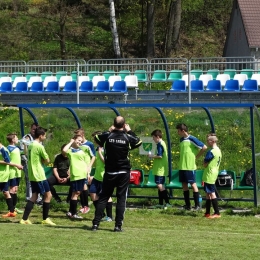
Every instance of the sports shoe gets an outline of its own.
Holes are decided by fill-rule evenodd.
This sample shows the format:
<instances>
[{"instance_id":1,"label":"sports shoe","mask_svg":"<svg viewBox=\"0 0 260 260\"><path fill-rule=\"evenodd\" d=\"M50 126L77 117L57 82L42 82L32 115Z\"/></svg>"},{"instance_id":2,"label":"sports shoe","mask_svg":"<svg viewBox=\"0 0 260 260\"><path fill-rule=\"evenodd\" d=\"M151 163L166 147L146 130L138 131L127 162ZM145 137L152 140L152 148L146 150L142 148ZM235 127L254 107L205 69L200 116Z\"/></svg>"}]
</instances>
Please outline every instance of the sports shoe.
<instances>
[{"instance_id":1,"label":"sports shoe","mask_svg":"<svg viewBox=\"0 0 260 260\"><path fill-rule=\"evenodd\" d=\"M122 230L121 226L117 226L114 228L114 232L123 232L123 228Z\"/></svg>"},{"instance_id":2,"label":"sports shoe","mask_svg":"<svg viewBox=\"0 0 260 260\"><path fill-rule=\"evenodd\" d=\"M41 199L40 201L36 201L35 203L37 206L42 207L43 205L43 201Z\"/></svg>"},{"instance_id":3,"label":"sports shoe","mask_svg":"<svg viewBox=\"0 0 260 260\"><path fill-rule=\"evenodd\" d=\"M98 230L98 226L97 225L93 225L91 229L93 231L97 231Z\"/></svg>"},{"instance_id":4,"label":"sports shoe","mask_svg":"<svg viewBox=\"0 0 260 260\"><path fill-rule=\"evenodd\" d=\"M2 217L5 218L15 217L17 214L16 212L8 212L7 214L3 214Z\"/></svg>"},{"instance_id":5,"label":"sports shoe","mask_svg":"<svg viewBox=\"0 0 260 260\"><path fill-rule=\"evenodd\" d=\"M55 226L57 225L51 221L50 218L46 218L48 219L42 221L42 224L46 225Z\"/></svg>"},{"instance_id":6,"label":"sports shoe","mask_svg":"<svg viewBox=\"0 0 260 260\"><path fill-rule=\"evenodd\" d=\"M17 208L15 208L15 212L18 214L23 214L24 212L24 211Z\"/></svg>"},{"instance_id":7,"label":"sports shoe","mask_svg":"<svg viewBox=\"0 0 260 260\"><path fill-rule=\"evenodd\" d=\"M217 218L221 218L221 215L219 214L214 214L209 216L206 218L212 219Z\"/></svg>"},{"instance_id":8,"label":"sports shoe","mask_svg":"<svg viewBox=\"0 0 260 260\"><path fill-rule=\"evenodd\" d=\"M73 219L82 220L84 218L76 214L73 215L69 218Z\"/></svg>"},{"instance_id":9,"label":"sports shoe","mask_svg":"<svg viewBox=\"0 0 260 260\"><path fill-rule=\"evenodd\" d=\"M205 212L204 217L208 218L210 215L211 214L206 214Z\"/></svg>"},{"instance_id":10,"label":"sports shoe","mask_svg":"<svg viewBox=\"0 0 260 260\"><path fill-rule=\"evenodd\" d=\"M83 207L78 211L84 214L88 213L90 210L90 208L86 206Z\"/></svg>"},{"instance_id":11,"label":"sports shoe","mask_svg":"<svg viewBox=\"0 0 260 260\"><path fill-rule=\"evenodd\" d=\"M72 217L72 213L71 212L67 212L66 215L69 219L70 218Z\"/></svg>"},{"instance_id":12,"label":"sports shoe","mask_svg":"<svg viewBox=\"0 0 260 260\"><path fill-rule=\"evenodd\" d=\"M105 217L101 219L101 221L108 222L112 222L113 221L112 218L111 218L107 216L105 216Z\"/></svg>"},{"instance_id":13,"label":"sports shoe","mask_svg":"<svg viewBox=\"0 0 260 260\"><path fill-rule=\"evenodd\" d=\"M21 219L20 222L20 224L27 224L31 225L32 224L30 220L29 219L25 220Z\"/></svg>"},{"instance_id":14,"label":"sports shoe","mask_svg":"<svg viewBox=\"0 0 260 260\"><path fill-rule=\"evenodd\" d=\"M164 209L164 205L158 204L153 206L152 206L149 208L156 209Z\"/></svg>"},{"instance_id":15,"label":"sports shoe","mask_svg":"<svg viewBox=\"0 0 260 260\"><path fill-rule=\"evenodd\" d=\"M164 208L167 209L167 208L171 208L173 206L171 204L167 203L166 203Z\"/></svg>"},{"instance_id":16,"label":"sports shoe","mask_svg":"<svg viewBox=\"0 0 260 260\"><path fill-rule=\"evenodd\" d=\"M197 211L201 210L202 209L198 206L194 206L193 208L192 206L192 210Z\"/></svg>"},{"instance_id":17,"label":"sports shoe","mask_svg":"<svg viewBox=\"0 0 260 260\"><path fill-rule=\"evenodd\" d=\"M183 208L185 210L191 210L190 206L184 205Z\"/></svg>"}]
</instances>

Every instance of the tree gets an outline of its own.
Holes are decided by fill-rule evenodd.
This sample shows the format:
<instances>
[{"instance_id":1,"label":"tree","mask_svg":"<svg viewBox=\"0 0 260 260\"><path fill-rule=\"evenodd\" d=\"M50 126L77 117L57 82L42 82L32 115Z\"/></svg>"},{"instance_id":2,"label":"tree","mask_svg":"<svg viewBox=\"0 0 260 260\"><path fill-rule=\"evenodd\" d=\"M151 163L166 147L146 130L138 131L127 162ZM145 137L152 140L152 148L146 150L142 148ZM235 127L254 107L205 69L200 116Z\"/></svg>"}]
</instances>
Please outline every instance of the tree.
<instances>
[{"instance_id":1,"label":"tree","mask_svg":"<svg viewBox=\"0 0 260 260\"><path fill-rule=\"evenodd\" d=\"M110 10L110 23L111 31L113 39L113 44L115 56L117 58L121 58L121 53L120 49L119 40L117 29L115 13L115 7L114 2L113 0L109 0Z\"/></svg>"},{"instance_id":2,"label":"tree","mask_svg":"<svg viewBox=\"0 0 260 260\"><path fill-rule=\"evenodd\" d=\"M155 53L155 48L154 29L155 11L155 0L148 0L147 3L147 57L149 58L153 58Z\"/></svg>"}]
</instances>

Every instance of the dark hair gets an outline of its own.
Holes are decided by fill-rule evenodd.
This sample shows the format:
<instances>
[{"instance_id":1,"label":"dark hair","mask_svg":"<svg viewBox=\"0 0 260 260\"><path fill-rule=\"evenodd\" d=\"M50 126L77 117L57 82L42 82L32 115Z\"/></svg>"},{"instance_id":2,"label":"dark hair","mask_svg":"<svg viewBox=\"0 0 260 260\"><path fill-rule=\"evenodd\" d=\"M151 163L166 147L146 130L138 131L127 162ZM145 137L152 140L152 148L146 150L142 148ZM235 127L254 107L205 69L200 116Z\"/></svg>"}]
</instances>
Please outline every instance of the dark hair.
<instances>
[{"instance_id":1,"label":"dark hair","mask_svg":"<svg viewBox=\"0 0 260 260\"><path fill-rule=\"evenodd\" d=\"M125 124L125 119L121 116L119 116L115 118L114 121L114 127L118 129L123 128Z\"/></svg>"},{"instance_id":2,"label":"dark hair","mask_svg":"<svg viewBox=\"0 0 260 260\"><path fill-rule=\"evenodd\" d=\"M48 130L42 127L38 126L35 130L35 138L39 138L39 136L44 135L47 131Z\"/></svg>"},{"instance_id":3,"label":"dark hair","mask_svg":"<svg viewBox=\"0 0 260 260\"><path fill-rule=\"evenodd\" d=\"M151 136L159 136L157 137L162 138L162 131L159 129L155 129L151 134Z\"/></svg>"},{"instance_id":4,"label":"dark hair","mask_svg":"<svg viewBox=\"0 0 260 260\"><path fill-rule=\"evenodd\" d=\"M17 136L17 133L11 133L7 134L7 138L6 136L8 142L10 143L15 136Z\"/></svg>"},{"instance_id":5,"label":"dark hair","mask_svg":"<svg viewBox=\"0 0 260 260\"><path fill-rule=\"evenodd\" d=\"M96 131L94 132L93 132L91 136L94 137L97 135L102 134L102 131Z\"/></svg>"},{"instance_id":6,"label":"dark hair","mask_svg":"<svg viewBox=\"0 0 260 260\"><path fill-rule=\"evenodd\" d=\"M31 128L34 126L38 127L39 125L39 124L35 122L31 124Z\"/></svg>"},{"instance_id":7,"label":"dark hair","mask_svg":"<svg viewBox=\"0 0 260 260\"><path fill-rule=\"evenodd\" d=\"M66 145L67 144L63 144L61 147L61 151L62 153L63 149Z\"/></svg>"},{"instance_id":8,"label":"dark hair","mask_svg":"<svg viewBox=\"0 0 260 260\"><path fill-rule=\"evenodd\" d=\"M176 125L176 129L179 130L183 131L188 132L188 128L185 124L181 123Z\"/></svg>"}]
</instances>

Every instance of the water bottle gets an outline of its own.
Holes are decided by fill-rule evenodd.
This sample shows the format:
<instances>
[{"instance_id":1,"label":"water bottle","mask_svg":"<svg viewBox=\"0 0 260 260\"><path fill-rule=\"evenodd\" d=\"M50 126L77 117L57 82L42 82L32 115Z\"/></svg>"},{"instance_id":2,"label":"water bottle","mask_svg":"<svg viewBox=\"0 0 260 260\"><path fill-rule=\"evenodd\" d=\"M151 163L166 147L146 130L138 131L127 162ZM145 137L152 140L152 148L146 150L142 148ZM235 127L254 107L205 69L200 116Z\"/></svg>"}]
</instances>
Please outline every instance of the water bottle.
<instances>
[{"instance_id":1,"label":"water bottle","mask_svg":"<svg viewBox=\"0 0 260 260\"><path fill-rule=\"evenodd\" d=\"M202 208L202 197L199 193L199 207Z\"/></svg>"},{"instance_id":2,"label":"water bottle","mask_svg":"<svg viewBox=\"0 0 260 260\"><path fill-rule=\"evenodd\" d=\"M152 153L151 151L148 152L149 156L149 159L152 160L152 158L150 157Z\"/></svg>"},{"instance_id":3,"label":"water bottle","mask_svg":"<svg viewBox=\"0 0 260 260\"><path fill-rule=\"evenodd\" d=\"M224 169L225 170L222 170L220 174L222 175L226 175L227 173L228 172Z\"/></svg>"}]
</instances>

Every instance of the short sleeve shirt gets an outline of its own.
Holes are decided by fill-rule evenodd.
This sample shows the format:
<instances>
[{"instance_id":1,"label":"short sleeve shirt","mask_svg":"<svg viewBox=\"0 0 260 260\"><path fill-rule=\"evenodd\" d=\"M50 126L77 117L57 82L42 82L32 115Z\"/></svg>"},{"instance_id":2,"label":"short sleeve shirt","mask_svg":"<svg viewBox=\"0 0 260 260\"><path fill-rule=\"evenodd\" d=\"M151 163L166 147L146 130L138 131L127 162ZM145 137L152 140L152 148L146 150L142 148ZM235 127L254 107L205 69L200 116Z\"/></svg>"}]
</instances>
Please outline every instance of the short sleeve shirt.
<instances>
[{"instance_id":1,"label":"short sleeve shirt","mask_svg":"<svg viewBox=\"0 0 260 260\"><path fill-rule=\"evenodd\" d=\"M70 162L68 157L64 157L62 154L58 154L55 158L53 168L57 168L58 174L60 178L66 178L68 177L68 173L67 175L70 166Z\"/></svg>"},{"instance_id":2,"label":"short sleeve shirt","mask_svg":"<svg viewBox=\"0 0 260 260\"><path fill-rule=\"evenodd\" d=\"M0 183L3 183L8 182L9 178L9 165L0 164ZM8 149L6 147L2 147L0 150L0 159L1 161L10 162L10 158Z\"/></svg>"},{"instance_id":3,"label":"short sleeve shirt","mask_svg":"<svg viewBox=\"0 0 260 260\"><path fill-rule=\"evenodd\" d=\"M96 157L96 165L94 178L97 180L102 182L103 180L104 173L105 171L105 167L104 163L101 158L99 153L97 150ZM102 148L102 153L104 156L104 151Z\"/></svg>"},{"instance_id":4,"label":"short sleeve shirt","mask_svg":"<svg viewBox=\"0 0 260 260\"><path fill-rule=\"evenodd\" d=\"M167 148L165 143L162 139L159 143L157 143L155 155L163 157L161 158L155 158L153 161L153 167L152 169L153 175L160 176L167 176L168 174L168 157Z\"/></svg>"},{"instance_id":5,"label":"short sleeve shirt","mask_svg":"<svg viewBox=\"0 0 260 260\"><path fill-rule=\"evenodd\" d=\"M46 180L45 172L41 161L49 159L49 157L45 150L44 146L40 143L36 141L33 141L28 147L28 170L29 180L32 181L40 182L41 181Z\"/></svg>"},{"instance_id":6,"label":"short sleeve shirt","mask_svg":"<svg viewBox=\"0 0 260 260\"><path fill-rule=\"evenodd\" d=\"M21 165L21 157L20 150L17 146L13 145L8 145L7 148L10 154L10 158L11 162L17 164ZM11 166L9 166L10 175L9 177L10 179L19 178L21 177L21 169L20 171L17 167Z\"/></svg>"}]
</instances>

